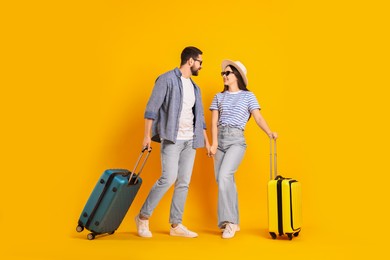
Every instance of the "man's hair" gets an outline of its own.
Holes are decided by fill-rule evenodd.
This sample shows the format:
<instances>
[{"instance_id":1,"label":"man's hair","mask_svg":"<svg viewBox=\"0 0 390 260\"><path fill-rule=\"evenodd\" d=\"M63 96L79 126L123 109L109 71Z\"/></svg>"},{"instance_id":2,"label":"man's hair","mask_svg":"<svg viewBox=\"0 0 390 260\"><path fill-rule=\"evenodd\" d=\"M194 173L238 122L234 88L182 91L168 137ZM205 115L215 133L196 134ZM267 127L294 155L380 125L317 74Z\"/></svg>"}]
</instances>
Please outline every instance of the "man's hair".
<instances>
[{"instance_id":1,"label":"man's hair","mask_svg":"<svg viewBox=\"0 0 390 260\"><path fill-rule=\"evenodd\" d=\"M185 48L184 49L181 54L181 64L179 65L184 65L190 58L197 59L198 56L202 54L202 51L195 47L191 46Z\"/></svg>"}]
</instances>

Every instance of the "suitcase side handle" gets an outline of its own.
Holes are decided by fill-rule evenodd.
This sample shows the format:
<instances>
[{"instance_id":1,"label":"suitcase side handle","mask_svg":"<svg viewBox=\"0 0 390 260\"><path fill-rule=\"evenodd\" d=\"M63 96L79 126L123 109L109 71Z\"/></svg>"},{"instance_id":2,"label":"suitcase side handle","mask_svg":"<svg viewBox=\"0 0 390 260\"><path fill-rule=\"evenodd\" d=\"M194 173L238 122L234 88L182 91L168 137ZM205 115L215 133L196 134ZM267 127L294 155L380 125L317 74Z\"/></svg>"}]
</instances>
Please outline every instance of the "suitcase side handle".
<instances>
[{"instance_id":1,"label":"suitcase side handle","mask_svg":"<svg viewBox=\"0 0 390 260\"><path fill-rule=\"evenodd\" d=\"M136 162L129 178L128 185L135 184L136 184L141 173L150 154L152 150L152 147L149 151L145 145L142 150ZM131 184L131 181L139 164L141 159L145 153L145 151L148 151L145 158L144 157L143 163L142 163L139 171L137 175L136 173L136 179Z\"/></svg>"}]
</instances>

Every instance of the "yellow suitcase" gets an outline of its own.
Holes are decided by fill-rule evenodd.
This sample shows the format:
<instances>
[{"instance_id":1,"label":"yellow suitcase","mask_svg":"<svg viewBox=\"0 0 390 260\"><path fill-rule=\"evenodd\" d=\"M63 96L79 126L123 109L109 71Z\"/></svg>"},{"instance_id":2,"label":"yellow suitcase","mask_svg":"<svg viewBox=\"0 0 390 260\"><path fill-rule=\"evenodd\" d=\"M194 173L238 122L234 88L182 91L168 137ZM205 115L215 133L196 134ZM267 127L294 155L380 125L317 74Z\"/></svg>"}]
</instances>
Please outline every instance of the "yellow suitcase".
<instances>
[{"instance_id":1,"label":"yellow suitcase","mask_svg":"<svg viewBox=\"0 0 390 260\"><path fill-rule=\"evenodd\" d=\"M294 179L290 178L285 178L277 174L277 164L276 141L274 139L274 146L271 138L270 147L270 180L268 183L268 212L269 232L272 238L276 239L277 236L287 235L290 240L294 237L293 236L297 237L301 231L302 217L301 183ZM272 163L272 148L274 148L274 164L275 178L273 178Z\"/></svg>"}]
</instances>

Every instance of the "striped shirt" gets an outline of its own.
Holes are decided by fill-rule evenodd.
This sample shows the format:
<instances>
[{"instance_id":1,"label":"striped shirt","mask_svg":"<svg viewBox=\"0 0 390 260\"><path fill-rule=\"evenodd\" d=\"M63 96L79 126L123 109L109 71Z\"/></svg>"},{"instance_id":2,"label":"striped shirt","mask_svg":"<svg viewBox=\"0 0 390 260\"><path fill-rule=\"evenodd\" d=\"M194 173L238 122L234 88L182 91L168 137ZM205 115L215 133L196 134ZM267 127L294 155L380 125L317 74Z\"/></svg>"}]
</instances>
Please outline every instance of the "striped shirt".
<instances>
[{"instance_id":1,"label":"striped shirt","mask_svg":"<svg viewBox=\"0 0 390 260\"><path fill-rule=\"evenodd\" d=\"M209 109L212 110L219 110L219 115L218 126L228 126L244 130L250 116L251 112L255 109L260 109L259 104L255 96L252 92L248 91L242 91L234 92L224 91L223 93L219 93L214 96L213 100Z\"/></svg>"}]
</instances>

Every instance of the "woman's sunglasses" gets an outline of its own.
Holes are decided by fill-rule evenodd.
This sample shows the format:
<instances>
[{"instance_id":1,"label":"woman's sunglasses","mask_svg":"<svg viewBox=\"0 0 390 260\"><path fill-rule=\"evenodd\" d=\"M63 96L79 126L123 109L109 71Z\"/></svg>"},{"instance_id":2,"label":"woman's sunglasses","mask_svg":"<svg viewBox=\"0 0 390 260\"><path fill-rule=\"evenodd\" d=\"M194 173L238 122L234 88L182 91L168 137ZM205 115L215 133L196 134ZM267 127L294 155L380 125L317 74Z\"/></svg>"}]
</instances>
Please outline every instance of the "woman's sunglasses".
<instances>
[{"instance_id":1,"label":"woman's sunglasses","mask_svg":"<svg viewBox=\"0 0 390 260\"><path fill-rule=\"evenodd\" d=\"M232 71L223 71L225 72L221 72L221 76L225 76L223 75L229 76L230 74L234 74L234 72Z\"/></svg>"}]
</instances>

